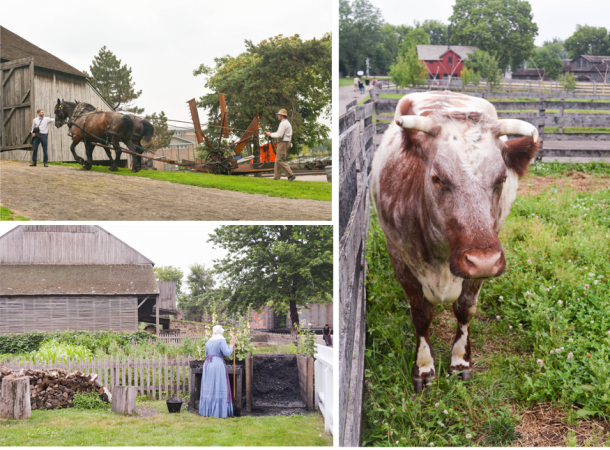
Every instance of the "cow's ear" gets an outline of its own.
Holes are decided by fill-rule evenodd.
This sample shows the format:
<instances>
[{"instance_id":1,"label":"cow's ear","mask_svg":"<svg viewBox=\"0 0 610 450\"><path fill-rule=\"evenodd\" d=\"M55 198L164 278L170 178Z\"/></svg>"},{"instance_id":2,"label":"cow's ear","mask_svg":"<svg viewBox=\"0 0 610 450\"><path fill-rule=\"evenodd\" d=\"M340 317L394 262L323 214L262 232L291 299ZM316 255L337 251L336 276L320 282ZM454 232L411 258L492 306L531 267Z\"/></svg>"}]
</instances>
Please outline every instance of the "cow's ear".
<instances>
[{"instance_id":1,"label":"cow's ear","mask_svg":"<svg viewBox=\"0 0 610 450\"><path fill-rule=\"evenodd\" d=\"M530 137L522 137L524 138L512 139L504 142L502 153L503 158L508 169L515 171L519 177L524 176L531 161L536 155L538 151L540 140L534 143L534 139Z\"/></svg>"},{"instance_id":2,"label":"cow's ear","mask_svg":"<svg viewBox=\"0 0 610 450\"><path fill-rule=\"evenodd\" d=\"M58 105L61 104L60 100L58 97L57 102Z\"/></svg>"}]
</instances>

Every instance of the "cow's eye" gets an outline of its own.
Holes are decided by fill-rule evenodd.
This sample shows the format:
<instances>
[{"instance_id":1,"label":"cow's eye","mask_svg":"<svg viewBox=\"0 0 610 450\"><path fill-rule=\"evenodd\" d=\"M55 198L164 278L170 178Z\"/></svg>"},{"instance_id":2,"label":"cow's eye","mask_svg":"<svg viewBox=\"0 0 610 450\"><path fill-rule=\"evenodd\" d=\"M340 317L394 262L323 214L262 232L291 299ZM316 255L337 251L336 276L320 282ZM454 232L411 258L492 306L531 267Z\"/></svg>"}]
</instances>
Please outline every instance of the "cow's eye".
<instances>
[{"instance_id":1,"label":"cow's eye","mask_svg":"<svg viewBox=\"0 0 610 450\"><path fill-rule=\"evenodd\" d=\"M506 176L502 178L498 180L497 180L494 186L495 191L496 190L502 187L507 178Z\"/></svg>"},{"instance_id":2,"label":"cow's eye","mask_svg":"<svg viewBox=\"0 0 610 450\"><path fill-rule=\"evenodd\" d=\"M442 181L438 176L434 175L433 174L432 179L433 183L442 188L444 188L444 185Z\"/></svg>"}]
</instances>

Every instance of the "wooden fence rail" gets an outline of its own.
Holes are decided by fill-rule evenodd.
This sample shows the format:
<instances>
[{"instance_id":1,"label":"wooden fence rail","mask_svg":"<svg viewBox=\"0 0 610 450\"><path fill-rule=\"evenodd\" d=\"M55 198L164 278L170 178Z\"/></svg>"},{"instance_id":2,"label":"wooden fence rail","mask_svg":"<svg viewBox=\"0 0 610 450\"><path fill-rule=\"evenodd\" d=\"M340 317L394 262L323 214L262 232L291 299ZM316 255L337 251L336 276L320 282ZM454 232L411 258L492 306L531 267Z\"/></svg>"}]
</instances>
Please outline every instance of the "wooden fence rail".
<instances>
[{"instance_id":1,"label":"wooden fence rail","mask_svg":"<svg viewBox=\"0 0 610 450\"><path fill-rule=\"evenodd\" d=\"M484 93L474 94L468 93L468 95L489 99L497 110L499 118L510 118L523 120L537 127L540 135L541 143L538 157L557 158L582 158L591 159L610 158L610 133L605 132L593 133L564 133L564 127L574 127L605 128L610 127L610 102L600 102L568 101L568 95L561 94L558 100L550 100L547 95L540 96L536 94L528 97L534 100L514 101L506 101L521 94L493 93ZM380 98L381 94L401 94L405 95L412 92L423 92L420 90L399 89L381 91L375 90L370 92L374 102L376 117L376 133L381 134L385 132L390 124L399 100L392 98ZM583 100L587 99L592 100L599 99L599 96L571 94L570 99ZM579 142L581 145L561 145L555 144L564 141ZM545 127L558 127L557 132L545 132ZM601 144L594 146L586 143L593 141ZM585 110L593 113L574 112ZM548 114L547 111L559 111ZM497 102L493 99L502 99Z\"/></svg>"},{"instance_id":2,"label":"wooden fence rail","mask_svg":"<svg viewBox=\"0 0 610 450\"><path fill-rule=\"evenodd\" d=\"M147 356L133 356L119 355L113 356L68 359L58 358L53 361L33 357L31 361L23 358L10 359L0 364L14 370L25 369L41 370L46 369L63 369L69 372L79 371L83 373L96 373L103 384L112 391L112 386L137 386L140 395L146 395L156 399L164 399L176 395L185 395L188 390L188 374L189 362L192 358L184 355L174 358L159 355Z\"/></svg>"},{"instance_id":3,"label":"wooden fence rail","mask_svg":"<svg viewBox=\"0 0 610 450\"><path fill-rule=\"evenodd\" d=\"M373 102L349 109L339 120L340 138L339 168L340 184L339 228L341 237L339 249L340 267L340 313L339 372L339 446L359 446L361 437L363 384L364 369L366 294L365 286L366 270L365 249L368 230L370 203L368 179L370 167L375 149L373 141L374 127L372 122Z\"/></svg>"}]
</instances>

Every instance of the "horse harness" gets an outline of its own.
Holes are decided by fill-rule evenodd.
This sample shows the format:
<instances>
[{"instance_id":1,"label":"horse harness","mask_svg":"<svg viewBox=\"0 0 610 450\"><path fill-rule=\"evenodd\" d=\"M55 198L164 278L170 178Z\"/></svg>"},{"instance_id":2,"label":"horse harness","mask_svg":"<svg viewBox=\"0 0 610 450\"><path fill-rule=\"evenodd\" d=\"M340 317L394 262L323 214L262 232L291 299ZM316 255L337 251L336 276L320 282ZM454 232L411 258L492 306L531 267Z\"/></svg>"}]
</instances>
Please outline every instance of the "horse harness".
<instances>
[{"instance_id":1,"label":"horse harness","mask_svg":"<svg viewBox=\"0 0 610 450\"><path fill-rule=\"evenodd\" d=\"M105 111L100 111L98 107L93 111L85 114L81 114L86 104L85 102L79 102L71 115L67 121L64 121L70 129L73 125L82 131L84 140L86 134L100 141L104 141L109 145L108 135L111 135L119 137L123 139L127 139L127 136L120 134L116 132L116 117L121 113L115 112L113 117L104 134L106 139L95 135L85 130L87 120L90 115L104 112ZM82 126L78 125L75 120L84 116L85 120ZM75 136L70 130L67 134L71 137ZM59 108L60 109L64 108L62 103Z\"/></svg>"}]
</instances>

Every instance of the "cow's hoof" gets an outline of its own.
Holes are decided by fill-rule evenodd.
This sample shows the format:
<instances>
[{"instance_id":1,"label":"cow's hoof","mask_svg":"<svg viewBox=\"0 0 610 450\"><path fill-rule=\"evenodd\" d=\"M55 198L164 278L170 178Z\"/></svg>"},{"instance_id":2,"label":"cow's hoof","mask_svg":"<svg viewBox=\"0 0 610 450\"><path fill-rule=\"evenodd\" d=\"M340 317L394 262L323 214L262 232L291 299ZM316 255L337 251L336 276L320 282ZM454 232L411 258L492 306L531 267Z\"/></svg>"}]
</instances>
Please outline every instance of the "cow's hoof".
<instances>
[{"instance_id":1,"label":"cow's hoof","mask_svg":"<svg viewBox=\"0 0 610 450\"><path fill-rule=\"evenodd\" d=\"M415 392L418 393L426 392L426 389L432 385L436 377L432 376L428 376L423 378L413 377L413 381L414 387Z\"/></svg>"},{"instance_id":2,"label":"cow's hoof","mask_svg":"<svg viewBox=\"0 0 610 450\"><path fill-rule=\"evenodd\" d=\"M472 379L472 369L454 368L456 369L450 369L451 373L457 377L464 381L468 381Z\"/></svg>"}]
</instances>

